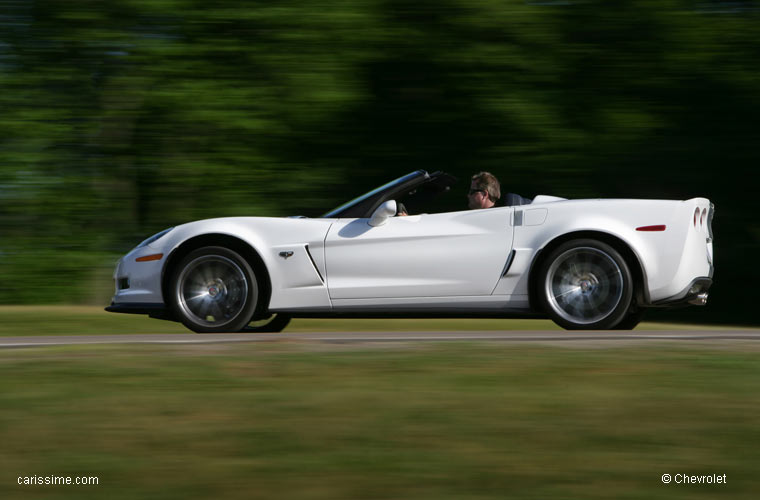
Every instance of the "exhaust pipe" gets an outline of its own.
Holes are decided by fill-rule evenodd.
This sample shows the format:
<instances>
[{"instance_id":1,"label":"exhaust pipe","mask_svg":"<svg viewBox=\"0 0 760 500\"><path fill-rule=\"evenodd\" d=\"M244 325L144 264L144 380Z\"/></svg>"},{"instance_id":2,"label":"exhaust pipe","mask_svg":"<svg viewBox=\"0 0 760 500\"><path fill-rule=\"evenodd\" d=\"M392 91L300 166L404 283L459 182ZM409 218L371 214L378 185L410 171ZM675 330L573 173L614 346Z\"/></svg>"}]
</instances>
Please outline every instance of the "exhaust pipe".
<instances>
[{"instance_id":1,"label":"exhaust pipe","mask_svg":"<svg viewBox=\"0 0 760 500\"><path fill-rule=\"evenodd\" d=\"M708 292L704 292L697 295L692 299L688 301L688 303L693 305L702 306L706 305L708 296Z\"/></svg>"}]
</instances>

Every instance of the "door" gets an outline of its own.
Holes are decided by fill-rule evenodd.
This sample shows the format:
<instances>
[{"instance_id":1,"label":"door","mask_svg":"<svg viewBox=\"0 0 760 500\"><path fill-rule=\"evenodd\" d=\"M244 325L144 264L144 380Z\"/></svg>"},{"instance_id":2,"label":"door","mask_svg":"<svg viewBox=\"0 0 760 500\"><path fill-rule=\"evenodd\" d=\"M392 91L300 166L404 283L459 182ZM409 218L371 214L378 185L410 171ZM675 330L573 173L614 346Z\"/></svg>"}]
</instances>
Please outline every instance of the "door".
<instances>
[{"instance_id":1,"label":"door","mask_svg":"<svg viewBox=\"0 0 760 500\"><path fill-rule=\"evenodd\" d=\"M509 207L390 218L383 226L370 227L367 219L341 219L331 226L325 241L327 283L331 299L360 299L491 295L500 277L512 246L513 228L510 223L513 209Z\"/></svg>"}]
</instances>

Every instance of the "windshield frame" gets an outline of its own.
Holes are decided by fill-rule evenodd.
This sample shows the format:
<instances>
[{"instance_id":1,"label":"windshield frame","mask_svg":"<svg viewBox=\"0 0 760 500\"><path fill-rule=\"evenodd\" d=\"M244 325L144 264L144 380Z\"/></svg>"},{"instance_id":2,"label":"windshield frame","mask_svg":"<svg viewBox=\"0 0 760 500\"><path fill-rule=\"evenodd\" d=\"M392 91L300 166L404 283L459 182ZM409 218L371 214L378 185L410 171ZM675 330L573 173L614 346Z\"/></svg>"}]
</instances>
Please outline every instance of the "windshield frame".
<instances>
[{"instance_id":1,"label":"windshield frame","mask_svg":"<svg viewBox=\"0 0 760 500\"><path fill-rule=\"evenodd\" d=\"M377 204L370 201L374 198L381 199L384 193L394 192L400 187L412 183L416 183L420 181L429 179L430 175L424 170L417 170L417 171L407 174L370 191L351 200L328 212L321 216L321 218L335 218L346 217L346 213L351 211L351 209L368 202L371 206Z\"/></svg>"}]
</instances>

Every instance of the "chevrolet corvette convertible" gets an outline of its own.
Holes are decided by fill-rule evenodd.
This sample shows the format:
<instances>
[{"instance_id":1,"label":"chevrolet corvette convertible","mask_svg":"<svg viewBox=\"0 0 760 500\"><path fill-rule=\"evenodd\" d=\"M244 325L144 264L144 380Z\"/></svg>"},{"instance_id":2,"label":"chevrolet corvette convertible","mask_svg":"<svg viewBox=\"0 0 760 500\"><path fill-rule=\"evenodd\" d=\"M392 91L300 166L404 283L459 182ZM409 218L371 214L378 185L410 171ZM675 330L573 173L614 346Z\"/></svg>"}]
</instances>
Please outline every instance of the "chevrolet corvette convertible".
<instances>
[{"instance_id":1,"label":"chevrolet corvette convertible","mask_svg":"<svg viewBox=\"0 0 760 500\"><path fill-rule=\"evenodd\" d=\"M569 199L540 195L531 200L508 193L502 206L480 210L436 211L436 200L451 192L464 207L466 188L451 190L457 179L443 172L417 171L385 184L319 217L236 217L201 220L166 229L146 239L119 261L114 274L116 292L107 311L143 314L179 322L198 333L280 331L295 317L548 317L566 329L632 329L648 308L705 305L713 276L713 204L703 197L682 201L623 199Z\"/></svg>"}]
</instances>

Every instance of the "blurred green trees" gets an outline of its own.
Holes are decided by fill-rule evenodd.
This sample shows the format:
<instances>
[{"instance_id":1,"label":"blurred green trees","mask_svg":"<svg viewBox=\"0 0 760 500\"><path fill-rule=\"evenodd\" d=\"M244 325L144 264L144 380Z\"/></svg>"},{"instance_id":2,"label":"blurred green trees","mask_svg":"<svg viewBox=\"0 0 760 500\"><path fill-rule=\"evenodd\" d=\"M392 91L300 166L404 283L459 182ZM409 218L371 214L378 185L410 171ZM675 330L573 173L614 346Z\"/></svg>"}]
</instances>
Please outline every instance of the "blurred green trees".
<instances>
[{"instance_id":1,"label":"blurred green trees","mask_svg":"<svg viewBox=\"0 0 760 500\"><path fill-rule=\"evenodd\" d=\"M760 277L750 264L760 245L760 229L749 196L739 194L755 183L757 119L760 114L760 32L754 3L659 0L536 2L493 0L395 0L265 1L118 0L114 2L34 0L0 0L0 303L108 301L112 262L144 237L160 229L189 220L228 215L317 215L383 181L418 168L443 169L463 178L480 169L494 172L507 190L529 196L546 193L569 197L711 198L716 204L717 281L707 314L713 319L734 319L744 309L743 321L752 321L750 301L729 284Z\"/></svg>"}]
</instances>

